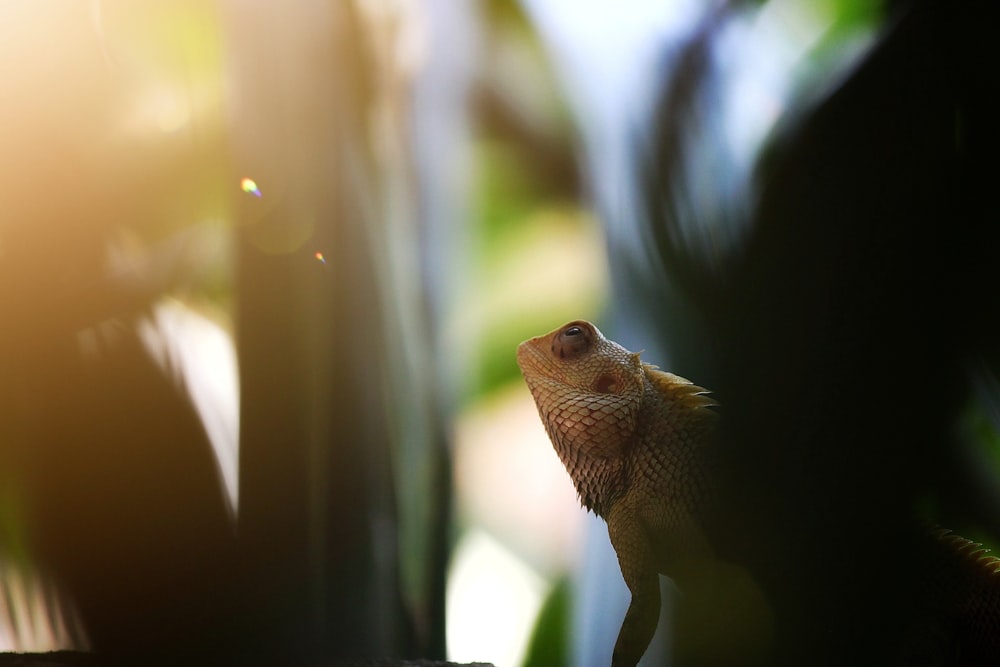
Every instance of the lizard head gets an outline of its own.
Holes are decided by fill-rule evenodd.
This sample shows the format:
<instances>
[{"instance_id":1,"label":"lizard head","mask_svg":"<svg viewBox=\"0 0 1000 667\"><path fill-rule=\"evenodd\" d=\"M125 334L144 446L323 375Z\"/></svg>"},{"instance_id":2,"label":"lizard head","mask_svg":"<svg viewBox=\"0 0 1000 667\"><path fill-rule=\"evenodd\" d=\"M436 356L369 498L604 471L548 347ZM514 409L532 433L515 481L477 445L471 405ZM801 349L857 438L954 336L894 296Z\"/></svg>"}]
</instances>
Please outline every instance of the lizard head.
<instances>
[{"instance_id":1,"label":"lizard head","mask_svg":"<svg viewBox=\"0 0 1000 667\"><path fill-rule=\"evenodd\" d=\"M548 434L560 455L585 453L602 458L618 456L633 435L644 388L643 366L637 353L633 353L606 338L593 324L585 321L574 321L544 335L520 343L517 352L517 361L531 391Z\"/></svg>"}]
</instances>

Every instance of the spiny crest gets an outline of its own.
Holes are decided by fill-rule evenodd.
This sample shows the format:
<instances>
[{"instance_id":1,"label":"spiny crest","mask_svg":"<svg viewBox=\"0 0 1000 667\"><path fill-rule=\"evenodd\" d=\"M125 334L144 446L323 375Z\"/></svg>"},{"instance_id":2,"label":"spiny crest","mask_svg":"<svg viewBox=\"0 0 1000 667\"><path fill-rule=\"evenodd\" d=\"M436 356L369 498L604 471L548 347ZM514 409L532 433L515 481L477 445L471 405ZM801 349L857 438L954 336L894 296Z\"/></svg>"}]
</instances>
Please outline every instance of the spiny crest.
<instances>
[{"instance_id":1,"label":"spiny crest","mask_svg":"<svg viewBox=\"0 0 1000 667\"><path fill-rule=\"evenodd\" d=\"M716 407L720 404L709 396L710 391L695 384L683 377L661 370L655 365L643 363L643 368L654 387L663 394L682 405L694 409ZM711 414L715 413L707 411Z\"/></svg>"},{"instance_id":2,"label":"spiny crest","mask_svg":"<svg viewBox=\"0 0 1000 667\"><path fill-rule=\"evenodd\" d=\"M964 560L977 566L990 575L1000 575L1000 558L990 554L988 549L981 544L967 539L953 533L949 530L944 528L936 528L931 531L934 538L943 544L949 547Z\"/></svg>"}]
</instances>

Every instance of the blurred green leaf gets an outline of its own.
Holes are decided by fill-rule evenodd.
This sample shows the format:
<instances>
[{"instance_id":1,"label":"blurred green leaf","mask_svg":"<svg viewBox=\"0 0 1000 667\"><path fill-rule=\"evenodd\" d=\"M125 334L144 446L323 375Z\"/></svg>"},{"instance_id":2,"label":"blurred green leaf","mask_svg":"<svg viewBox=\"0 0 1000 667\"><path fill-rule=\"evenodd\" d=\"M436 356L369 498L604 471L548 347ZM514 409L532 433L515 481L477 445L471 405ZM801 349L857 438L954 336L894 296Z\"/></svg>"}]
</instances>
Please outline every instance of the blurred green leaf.
<instances>
[{"instance_id":1,"label":"blurred green leaf","mask_svg":"<svg viewBox=\"0 0 1000 667\"><path fill-rule=\"evenodd\" d=\"M569 635L571 600L571 589L568 577L564 576L555 582L538 615L535 626L526 651L522 667L560 667L570 664L569 653Z\"/></svg>"}]
</instances>

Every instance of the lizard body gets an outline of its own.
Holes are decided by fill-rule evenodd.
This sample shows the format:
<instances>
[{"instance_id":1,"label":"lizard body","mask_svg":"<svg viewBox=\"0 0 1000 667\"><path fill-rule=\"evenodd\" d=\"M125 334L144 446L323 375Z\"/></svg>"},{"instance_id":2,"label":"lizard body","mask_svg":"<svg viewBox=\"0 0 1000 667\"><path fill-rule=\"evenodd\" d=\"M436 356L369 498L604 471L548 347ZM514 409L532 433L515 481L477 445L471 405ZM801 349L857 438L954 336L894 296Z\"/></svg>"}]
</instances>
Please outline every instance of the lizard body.
<instances>
[{"instance_id":1,"label":"lizard body","mask_svg":"<svg viewBox=\"0 0 1000 667\"><path fill-rule=\"evenodd\" d=\"M682 579L696 562L711 553L698 525L698 517L711 497L703 445L717 416L709 408L715 404L704 389L687 380L640 361L640 356L605 338L593 324L577 320L547 334L522 342L517 351L518 363L532 393L548 435L574 483L583 505L607 521L611 541L632 599L615 646L612 665L634 665L643 654L655 630L660 608L658 572Z\"/></svg>"},{"instance_id":2,"label":"lizard body","mask_svg":"<svg viewBox=\"0 0 1000 667\"><path fill-rule=\"evenodd\" d=\"M612 667L635 665L645 651L655 631L659 613L658 572L671 577L681 590L686 611L677 618L675 646L683 664L766 664L772 639L771 607L745 570L717 559L699 525L713 504L711 434L717 417L707 391L685 379L644 363L636 354L605 338L592 323L576 321L519 344L516 357L551 442L573 481L583 505L607 521L610 538L632 598L614 648ZM897 641L899 664L992 664L1000 654L1000 563L977 544L940 529L928 530L915 557L921 558L922 578L914 582L919 601Z\"/></svg>"}]
</instances>

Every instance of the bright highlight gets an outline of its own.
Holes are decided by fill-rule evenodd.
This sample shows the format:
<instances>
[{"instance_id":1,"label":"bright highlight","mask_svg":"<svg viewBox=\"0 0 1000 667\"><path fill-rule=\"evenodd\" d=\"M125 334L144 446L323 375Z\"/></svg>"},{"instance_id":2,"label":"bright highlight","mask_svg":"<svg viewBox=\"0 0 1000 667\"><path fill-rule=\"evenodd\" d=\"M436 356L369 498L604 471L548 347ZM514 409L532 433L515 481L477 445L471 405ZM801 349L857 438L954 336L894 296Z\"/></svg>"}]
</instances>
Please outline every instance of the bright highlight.
<instances>
[{"instance_id":1,"label":"bright highlight","mask_svg":"<svg viewBox=\"0 0 1000 667\"><path fill-rule=\"evenodd\" d=\"M240 182L241 189L245 192L253 195L257 197L261 197L262 195L255 181L249 178L243 178Z\"/></svg>"}]
</instances>

